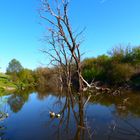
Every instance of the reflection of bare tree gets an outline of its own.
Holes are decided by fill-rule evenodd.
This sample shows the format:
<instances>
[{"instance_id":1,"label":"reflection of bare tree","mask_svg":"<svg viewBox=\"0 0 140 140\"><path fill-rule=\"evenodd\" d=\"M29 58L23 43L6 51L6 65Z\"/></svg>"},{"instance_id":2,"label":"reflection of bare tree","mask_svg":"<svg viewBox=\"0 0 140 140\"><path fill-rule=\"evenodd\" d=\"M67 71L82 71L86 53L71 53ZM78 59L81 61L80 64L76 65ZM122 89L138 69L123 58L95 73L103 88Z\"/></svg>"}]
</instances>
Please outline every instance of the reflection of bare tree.
<instances>
[{"instance_id":1,"label":"reflection of bare tree","mask_svg":"<svg viewBox=\"0 0 140 140\"><path fill-rule=\"evenodd\" d=\"M4 138L6 127L4 125L0 124L0 140L7 140Z\"/></svg>"},{"instance_id":2,"label":"reflection of bare tree","mask_svg":"<svg viewBox=\"0 0 140 140\"><path fill-rule=\"evenodd\" d=\"M79 140L82 136L84 139L85 131L84 116L84 107L83 109L84 106L82 94L80 94L79 97L78 101L79 103L78 102L79 107L79 111L78 118L80 119L77 119L77 130L75 136L75 138L73 139Z\"/></svg>"},{"instance_id":3,"label":"reflection of bare tree","mask_svg":"<svg viewBox=\"0 0 140 140\"><path fill-rule=\"evenodd\" d=\"M130 140L128 139L132 140L130 139L135 140L140 140L140 130L134 125L133 124L130 120L126 119L121 119L120 121L116 115L114 120L115 120L117 121L113 121L113 122L110 126L110 131L108 136L108 140L115 140L113 139L119 140L123 140L121 139L126 140ZM121 122L121 126L120 124ZM123 126L122 124L123 122Z\"/></svg>"},{"instance_id":4,"label":"reflection of bare tree","mask_svg":"<svg viewBox=\"0 0 140 140\"><path fill-rule=\"evenodd\" d=\"M45 40L49 46L49 47L42 50L42 52L48 55L50 59L50 64L56 68L58 74L57 78L59 82L59 85L61 82L63 87L63 85L69 88L72 84L73 88L75 85L72 79L72 75L74 74L76 78L76 82L78 86L78 91L83 91L84 83L87 87L91 87L90 86L84 79L82 75L81 68L81 57L80 46L82 41L78 41L81 40L79 37L83 32L85 30L83 30L78 33L74 32L72 28L69 17L68 11L69 3L70 5L69 0L54 0L53 2L48 0L41 0L41 7L39 11L39 14L42 20L43 19L46 23L47 21L47 26L46 28L48 32L47 33L47 37L46 35L44 40Z\"/></svg>"},{"instance_id":5,"label":"reflection of bare tree","mask_svg":"<svg viewBox=\"0 0 140 140\"><path fill-rule=\"evenodd\" d=\"M3 124L3 120L7 118L5 111L6 111L3 105L0 109L0 140L6 140L2 137L6 134L5 133L6 128L5 125ZM1 103L2 101L2 99L0 99Z\"/></svg>"},{"instance_id":6,"label":"reflection of bare tree","mask_svg":"<svg viewBox=\"0 0 140 140\"><path fill-rule=\"evenodd\" d=\"M70 137L69 139L79 140L82 139L91 139L92 137L91 133L90 132L89 128L87 124L88 124L85 118L85 108L84 108L90 97L86 100L84 98L82 94L78 94L75 96L73 96L72 91L71 93L69 89L66 93L67 95L65 99L64 103L60 100L56 102L57 106L59 105L57 104L62 104L59 106L62 106L61 110L57 113L60 113L61 115L59 122L57 126L57 131L53 133L56 135L57 135L57 139L62 139L59 137L63 136L61 134L61 130L63 130L63 134L65 131L65 134L69 137ZM71 120L73 120L75 129L74 135L70 135L71 131ZM49 123L53 123L53 122L55 118L51 118L51 119ZM63 104L63 106L61 105Z\"/></svg>"}]
</instances>

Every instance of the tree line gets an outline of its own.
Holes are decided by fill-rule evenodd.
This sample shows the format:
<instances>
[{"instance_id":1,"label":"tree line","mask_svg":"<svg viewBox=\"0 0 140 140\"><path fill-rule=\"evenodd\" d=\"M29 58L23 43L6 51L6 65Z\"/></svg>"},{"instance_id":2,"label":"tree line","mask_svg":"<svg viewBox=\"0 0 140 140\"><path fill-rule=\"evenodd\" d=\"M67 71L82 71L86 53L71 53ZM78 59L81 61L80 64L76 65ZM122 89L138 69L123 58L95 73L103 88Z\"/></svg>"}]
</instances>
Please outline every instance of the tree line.
<instances>
[{"instance_id":1,"label":"tree line","mask_svg":"<svg viewBox=\"0 0 140 140\"><path fill-rule=\"evenodd\" d=\"M140 85L140 47L125 47L119 46L112 49L112 50L108 52L108 55L104 54L97 57L89 58L84 59L81 63L81 69L82 75L87 82L89 83L98 81L104 85L113 86L122 86L127 84L132 86L139 87ZM65 73L64 75L62 70L61 73L61 78L59 69L60 71L61 66L54 66L50 68L46 67L39 67L34 70L31 70L23 67L19 61L15 59L12 59L9 63L8 68L7 66L6 74L10 75L12 82L17 83L17 85L19 85L23 87L30 86L35 86L41 89L47 88L50 87L60 87L61 85L61 79L65 80ZM71 78L72 84L74 89L78 87L77 83L78 79L75 72L76 66L73 62L73 64L71 64ZM66 86L64 82L63 84L64 88Z\"/></svg>"},{"instance_id":2,"label":"tree line","mask_svg":"<svg viewBox=\"0 0 140 140\"><path fill-rule=\"evenodd\" d=\"M19 89L23 89L31 87L36 87L40 89L43 89L53 87L57 87L55 86L59 83L55 82L57 81L57 70L56 68L40 67L39 67L34 70L28 69L29 68L24 68L21 63L17 60L16 59L12 59L9 63L7 69L6 68L6 73L10 78L11 82L15 83L18 87Z\"/></svg>"},{"instance_id":3,"label":"tree line","mask_svg":"<svg viewBox=\"0 0 140 140\"><path fill-rule=\"evenodd\" d=\"M112 86L118 86L129 85L137 87L140 87L140 46L136 47L132 47L128 46L124 47L121 45L119 45L115 47L110 51L109 50L108 55L101 55L95 58L88 58L83 61L82 73L85 79L89 82L93 81L92 80L96 81L100 81L105 84Z\"/></svg>"}]
</instances>

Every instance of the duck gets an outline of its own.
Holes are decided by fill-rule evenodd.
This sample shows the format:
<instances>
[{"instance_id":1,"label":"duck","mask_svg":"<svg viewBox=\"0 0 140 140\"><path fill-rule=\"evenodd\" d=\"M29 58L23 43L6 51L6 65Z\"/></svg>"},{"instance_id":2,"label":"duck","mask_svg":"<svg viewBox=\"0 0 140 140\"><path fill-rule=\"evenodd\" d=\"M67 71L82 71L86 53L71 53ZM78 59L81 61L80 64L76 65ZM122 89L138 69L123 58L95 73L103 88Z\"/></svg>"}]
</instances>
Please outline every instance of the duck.
<instances>
[{"instance_id":1,"label":"duck","mask_svg":"<svg viewBox=\"0 0 140 140\"><path fill-rule=\"evenodd\" d=\"M59 113L55 115L57 118L60 118L61 115Z\"/></svg>"},{"instance_id":2,"label":"duck","mask_svg":"<svg viewBox=\"0 0 140 140\"><path fill-rule=\"evenodd\" d=\"M55 118L60 118L61 115L59 113L55 114L57 113L50 111L49 112L51 118L57 117Z\"/></svg>"},{"instance_id":3,"label":"duck","mask_svg":"<svg viewBox=\"0 0 140 140\"><path fill-rule=\"evenodd\" d=\"M56 114L54 112L50 111L49 112L51 118L55 117Z\"/></svg>"}]
</instances>

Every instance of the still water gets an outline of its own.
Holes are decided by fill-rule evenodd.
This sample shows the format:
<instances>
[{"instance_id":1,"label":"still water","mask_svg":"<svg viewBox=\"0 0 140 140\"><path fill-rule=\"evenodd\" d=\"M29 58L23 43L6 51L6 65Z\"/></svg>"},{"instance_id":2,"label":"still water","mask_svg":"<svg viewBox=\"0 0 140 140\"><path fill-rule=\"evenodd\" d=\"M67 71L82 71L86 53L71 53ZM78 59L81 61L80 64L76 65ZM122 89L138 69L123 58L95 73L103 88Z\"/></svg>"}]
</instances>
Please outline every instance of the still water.
<instances>
[{"instance_id":1,"label":"still water","mask_svg":"<svg viewBox=\"0 0 140 140\"><path fill-rule=\"evenodd\" d=\"M73 105L69 104L69 98L64 96L57 96L57 94L51 93L42 93L33 92L29 93L24 93L12 94L5 96L0 96L0 111L3 111L9 114L8 118L0 122L0 140L71 140L76 139L84 140L88 139L99 140L140 140L140 93L127 93L123 95L119 96L104 95L98 96L91 96L90 100L86 103L84 107L80 105L80 102L74 103ZM61 114L60 118L55 117L51 118L49 112L50 111ZM74 99L78 98L78 94ZM87 98L85 96L84 102Z\"/></svg>"}]
</instances>

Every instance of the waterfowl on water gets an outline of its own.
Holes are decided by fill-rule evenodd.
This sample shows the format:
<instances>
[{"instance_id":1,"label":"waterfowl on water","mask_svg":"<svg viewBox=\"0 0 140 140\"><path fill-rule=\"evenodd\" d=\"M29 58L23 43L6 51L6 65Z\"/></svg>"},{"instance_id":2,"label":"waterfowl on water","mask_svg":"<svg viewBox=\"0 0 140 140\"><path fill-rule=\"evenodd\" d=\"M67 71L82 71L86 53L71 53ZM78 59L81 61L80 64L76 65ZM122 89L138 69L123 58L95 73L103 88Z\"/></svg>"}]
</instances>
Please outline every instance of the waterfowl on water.
<instances>
[{"instance_id":1,"label":"waterfowl on water","mask_svg":"<svg viewBox=\"0 0 140 140\"><path fill-rule=\"evenodd\" d=\"M49 111L50 117L52 118L57 117L55 118L60 118L61 115L58 113L57 115L55 112Z\"/></svg>"},{"instance_id":2,"label":"waterfowl on water","mask_svg":"<svg viewBox=\"0 0 140 140\"><path fill-rule=\"evenodd\" d=\"M54 115L58 118L60 118L61 115L59 114Z\"/></svg>"},{"instance_id":3,"label":"waterfowl on water","mask_svg":"<svg viewBox=\"0 0 140 140\"><path fill-rule=\"evenodd\" d=\"M55 117L55 113L51 111L49 111L50 117Z\"/></svg>"}]
</instances>

